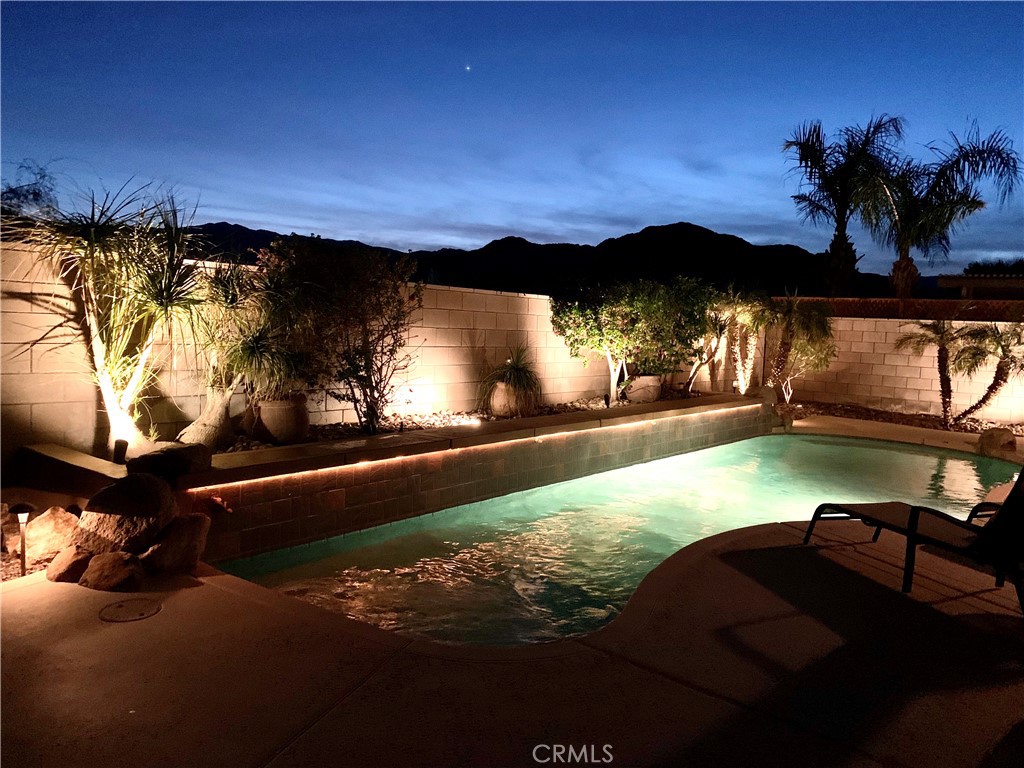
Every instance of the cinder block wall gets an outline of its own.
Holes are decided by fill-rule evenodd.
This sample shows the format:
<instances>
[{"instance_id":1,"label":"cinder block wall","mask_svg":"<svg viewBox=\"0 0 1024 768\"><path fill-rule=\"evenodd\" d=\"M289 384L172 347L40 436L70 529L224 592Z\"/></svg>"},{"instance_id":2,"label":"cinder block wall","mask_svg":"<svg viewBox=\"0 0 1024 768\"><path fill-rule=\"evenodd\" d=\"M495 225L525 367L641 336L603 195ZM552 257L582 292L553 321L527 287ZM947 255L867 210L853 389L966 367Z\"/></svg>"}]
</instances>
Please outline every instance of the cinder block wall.
<instances>
[{"instance_id":1,"label":"cinder block wall","mask_svg":"<svg viewBox=\"0 0 1024 768\"><path fill-rule=\"evenodd\" d=\"M87 351L80 338L67 326L61 326L63 318L74 309L66 288L54 278L52 271L37 259L35 253L23 247L4 243L0 252L0 287L3 291L0 318L0 441L4 459L19 445L51 441L92 453L96 437L96 421L100 402L97 389L92 383Z\"/></svg>"},{"instance_id":2,"label":"cinder block wall","mask_svg":"<svg viewBox=\"0 0 1024 768\"><path fill-rule=\"evenodd\" d=\"M604 359L597 358L588 366L571 357L562 340L551 330L549 299L544 296L433 286L425 286L423 308L416 315L406 350L414 357L411 367L397 376L394 410L402 415L471 410L477 406L479 382L493 366L507 357L509 347L526 343L543 383L543 400L549 404L602 395L608 386ZM92 384L87 350L80 337L67 325L52 333L72 308L68 292L29 248L4 242L0 251L0 285L3 291L0 334L0 424L3 461L20 445L52 441L91 454L105 451L105 421L96 387ZM158 340L153 359L159 363L159 376L144 406L143 425L152 424L163 438L172 438L199 414L205 398L197 348L183 328ZM350 408L327 397L309 402L312 423L334 423L356 419ZM233 415L241 414L245 398L238 394L232 402Z\"/></svg>"},{"instance_id":3,"label":"cinder block wall","mask_svg":"<svg viewBox=\"0 0 1024 768\"><path fill-rule=\"evenodd\" d=\"M810 374L794 383L794 399L863 405L903 412L941 413L935 348L931 348L920 356L896 350L896 341L901 334L913 329L912 320L837 318L833 320L838 356L826 372ZM1024 379L1019 377L1010 381L990 404L978 414L981 418L1007 423L1024 422ZM994 366L989 364L970 379L954 377L953 411L959 412L977 400L991 381Z\"/></svg>"},{"instance_id":4,"label":"cinder block wall","mask_svg":"<svg viewBox=\"0 0 1024 768\"><path fill-rule=\"evenodd\" d=\"M594 355L588 367L571 357L561 339L552 332L548 298L544 296L432 286L425 287L423 308L417 315L407 348L415 358L411 368L398 376L394 410L401 415L470 410L476 406L480 379L507 355L509 346L526 343L544 384L543 401L553 403L603 395L608 384L605 360ZM4 242L0 251L0 286L4 292L0 316L0 447L4 461L20 445L50 441L90 453L101 453L105 448L105 422L83 342L67 326L54 330L73 308L67 292L29 249ZM939 412L938 389L934 352L918 357L896 352L894 341L907 321L839 318L834 321L839 357L825 373L809 375L795 382L796 399L859 404L905 411ZM200 412L204 396L195 347L180 330L174 338L161 339L156 353L162 369L146 405L146 417L164 438L171 438ZM1018 378L1007 385L998 398L979 415L1003 423L1024 421L1024 381ZM310 403L311 421L321 424L355 420L351 409L329 399ZM957 379L954 407L960 411L979 396L991 378L990 367L969 380ZM709 382L706 368L696 382L699 390L730 391L734 374L727 354L716 382ZM759 345L754 379L761 381L763 343ZM232 403L235 416L245 407L241 394Z\"/></svg>"}]
</instances>

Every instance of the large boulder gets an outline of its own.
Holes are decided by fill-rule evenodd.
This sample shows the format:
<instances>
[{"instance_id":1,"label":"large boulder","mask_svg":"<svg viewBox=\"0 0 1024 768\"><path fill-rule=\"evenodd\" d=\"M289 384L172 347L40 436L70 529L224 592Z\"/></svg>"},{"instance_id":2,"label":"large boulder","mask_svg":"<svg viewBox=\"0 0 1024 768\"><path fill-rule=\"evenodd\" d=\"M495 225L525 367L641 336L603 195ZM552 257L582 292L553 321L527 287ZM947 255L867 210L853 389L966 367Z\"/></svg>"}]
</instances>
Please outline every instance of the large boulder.
<instances>
[{"instance_id":1,"label":"large boulder","mask_svg":"<svg viewBox=\"0 0 1024 768\"><path fill-rule=\"evenodd\" d=\"M1005 454L1016 452L1016 437L1010 429L1001 427L985 429L979 436L977 449L979 454L1003 458Z\"/></svg>"},{"instance_id":2,"label":"large boulder","mask_svg":"<svg viewBox=\"0 0 1024 768\"><path fill-rule=\"evenodd\" d=\"M211 525L211 519L203 514L191 513L175 517L161 533L156 543L140 556L141 563L148 572L157 574L172 573L194 574L200 558L205 548L207 536Z\"/></svg>"},{"instance_id":3,"label":"large boulder","mask_svg":"<svg viewBox=\"0 0 1024 768\"><path fill-rule=\"evenodd\" d=\"M59 582L78 583L84 574L93 555L94 554L78 546L71 546L58 553L47 567L46 576L49 581Z\"/></svg>"},{"instance_id":4,"label":"large boulder","mask_svg":"<svg viewBox=\"0 0 1024 768\"><path fill-rule=\"evenodd\" d=\"M111 552L94 555L89 561L88 566L78 583L82 586L97 590L125 592L137 590L141 585L144 573L138 557L126 552Z\"/></svg>"},{"instance_id":5,"label":"large boulder","mask_svg":"<svg viewBox=\"0 0 1024 768\"><path fill-rule=\"evenodd\" d=\"M173 491L166 481L153 475L139 473L128 475L103 489L89 501L79 521L78 528L71 542L97 554L121 550L137 554L144 552L155 542L159 533L176 516L176 504Z\"/></svg>"},{"instance_id":6,"label":"large boulder","mask_svg":"<svg viewBox=\"0 0 1024 768\"><path fill-rule=\"evenodd\" d=\"M125 465L129 474L144 473L160 477L167 481L172 487L176 487L179 478L190 473L202 471L210 468L212 461L212 450L206 446L201 444L169 443L156 450L128 460Z\"/></svg>"},{"instance_id":7,"label":"large boulder","mask_svg":"<svg viewBox=\"0 0 1024 768\"><path fill-rule=\"evenodd\" d=\"M25 534L26 546L26 559L29 564L48 559L69 546L78 527L78 517L59 506L49 507L43 514L30 519L26 526ZM20 537L11 551L15 554L20 554Z\"/></svg>"}]
</instances>

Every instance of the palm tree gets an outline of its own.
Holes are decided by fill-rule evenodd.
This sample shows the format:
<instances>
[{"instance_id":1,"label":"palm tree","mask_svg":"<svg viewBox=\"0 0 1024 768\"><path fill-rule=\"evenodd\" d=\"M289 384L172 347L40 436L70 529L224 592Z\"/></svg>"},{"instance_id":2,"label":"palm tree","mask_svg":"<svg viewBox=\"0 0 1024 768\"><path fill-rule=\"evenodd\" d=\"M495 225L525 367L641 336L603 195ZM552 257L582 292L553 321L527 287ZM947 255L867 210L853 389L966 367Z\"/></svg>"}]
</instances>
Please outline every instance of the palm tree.
<instances>
[{"instance_id":1,"label":"palm tree","mask_svg":"<svg viewBox=\"0 0 1024 768\"><path fill-rule=\"evenodd\" d=\"M996 185L1001 203L1008 199L1020 178L1020 157L1012 148L1012 142L1003 131L995 131L983 140L974 124L963 141L951 133L951 145L946 148L930 147L937 159L931 163L921 163L908 158L892 164L879 189L881 193L866 200L862 215L878 241L895 249L898 255L889 276L898 297L908 298L920 275L909 252L916 247L932 264L937 257L944 259L950 251L950 238L967 218L985 206L977 186L982 179L989 179Z\"/></svg>"},{"instance_id":2,"label":"palm tree","mask_svg":"<svg viewBox=\"0 0 1024 768\"><path fill-rule=\"evenodd\" d=\"M779 329L779 338L771 368L765 383L769 385L781 385L794 343L801 340L816 344L832 337L831 319L827 307L820 302L801 301L795 296L787 296L780 301L775 302L772 308L772 324Z\"/></svg>"},{"instance_id":3,"label":"palm tree","mask_svg":"<svg viewBox=\"0 0 1024 768\"><path fill-rule=\"evenodd\" d=\"M939 379L942 416L944 428L949 429L952 423L952 374L964 372L974 366L977 354L972 335L975 331L975 327L967 326L955 327L950 320L936 320L932 321L917 321L910 323L916 330L905 332L897 339L896 350L909 350L920 356L926 348L933 346L937 347L937 370Z\"/></svg>"},{"instance_id":4,"label":"palm tree","mask_svg":"<svg viewBox=\"0 0 1024 768\"><path fill-rule=\"evenodd\" d=\"M995 323L977 326L971 329L967 336L970 343L965 350L963 372L970 377L993 356L996 360L992 380L980 398L973 404L952 419L954 423L960 423L989 404L1003 387L1012 377L1024 375L1024 323L1015 322L1002 329Z\"/></svg>"},{"instance_id":5,"label":"palm tree","mask_svg":"<svg viewBox=\"0 0 1024 768\"><path fill-rule=\"evenodd\" d=\"M804 179L803 190L793 198L803 218L814 224L825 222L834 223L835 233L828 250L828 274L833 295L842 291L848 284L856 270L857 257L847 231L851 220L878 190L878 180L895 157L894 142L903 139L903 119L884 114L870 120L865 128L857 126L842 128L836 140L830 142L826 139L820 120L806 123L795 130L791 138L784 143L783 150L791 153Z\"/></svg>"}]
</instances>

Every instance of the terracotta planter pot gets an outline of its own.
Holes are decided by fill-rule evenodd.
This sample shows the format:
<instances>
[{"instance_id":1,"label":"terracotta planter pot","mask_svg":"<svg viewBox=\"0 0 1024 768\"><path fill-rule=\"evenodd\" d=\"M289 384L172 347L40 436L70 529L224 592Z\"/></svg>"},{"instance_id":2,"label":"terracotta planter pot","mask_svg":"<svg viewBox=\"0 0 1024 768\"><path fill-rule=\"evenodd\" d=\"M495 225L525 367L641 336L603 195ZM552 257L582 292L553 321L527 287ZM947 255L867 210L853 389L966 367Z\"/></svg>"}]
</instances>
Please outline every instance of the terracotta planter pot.
<instances>
[{"instance_id":1,"label":"terracotta planter pot","mask_svg":"<svg viewBox=\"0 0 1024 768\"><path fill-rule=\"evenodd\" d=\"M517 416L530 416L534 414L535 410L525 410L520 413L516 413L514 409L514 404L509 392L508 385L502 382L498 382L495 386L490 399L490 412L495 416L504 417Z\"/></svg>"},{"instance_id":2,"label":"terracotta planter pot","mask_svg":"<svg viewBox=\"0 0 1024 768\"><path fill-rule=\"evenodd\" d=\"M309 429L309 415L306 405L306 396L300 393L288 399L260 401L257 406L257 419L252 432L256 438L281 444L299 442L308 437Z\"/></svg>"},{"instance_id":3,"label":"terracotta planter pot","mask_svg":"<svg viewBox=\"0 0 1024 768\"><path fill-rule=\"evenodd\" d=\"M653 402L659 399L661 394L661 377L656 375L640 375L634 377L626 390L626 394L629 401L635 403L640 403Z\"/></svg>"}]
</instances>

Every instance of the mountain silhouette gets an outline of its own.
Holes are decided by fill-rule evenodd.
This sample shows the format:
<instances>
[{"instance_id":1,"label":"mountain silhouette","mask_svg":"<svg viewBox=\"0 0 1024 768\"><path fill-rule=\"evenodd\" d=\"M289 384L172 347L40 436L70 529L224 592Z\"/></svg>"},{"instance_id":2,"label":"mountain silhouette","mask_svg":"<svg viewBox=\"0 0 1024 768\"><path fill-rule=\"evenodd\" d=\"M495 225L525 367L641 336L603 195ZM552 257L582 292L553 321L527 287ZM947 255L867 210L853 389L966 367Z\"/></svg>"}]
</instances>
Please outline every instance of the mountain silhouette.
<instances>
[{"instance_id":1,"label":"mountain silhouette","mask_svg":"<svg viewBox=\"0 0 1024 768\"><path fill-rule=\"evenodd\" d=\"M601 242L596 246L567 243L537 244L517 236L504 237L472 250L448 248L416 251L410 254L417 262L416 278L431 284L559 296L583 284L615 282L640 278L666 281L680 275L702 279L721 288L731 287L777 295L797 293L804 296L822 295L825 286L823 257L791 244L755 245L737 236L718 233L688 222L650 227ZM268 230L254 230L224 221L193 227L214 249L240 255L263 248L282 235ZM887 289L881 276L861 274L851 293L855 295L874 294ZM401 252L353 241L330 241L332 245L356 252L372 249L397 257Z\"/></svg>"}]
</instances>

